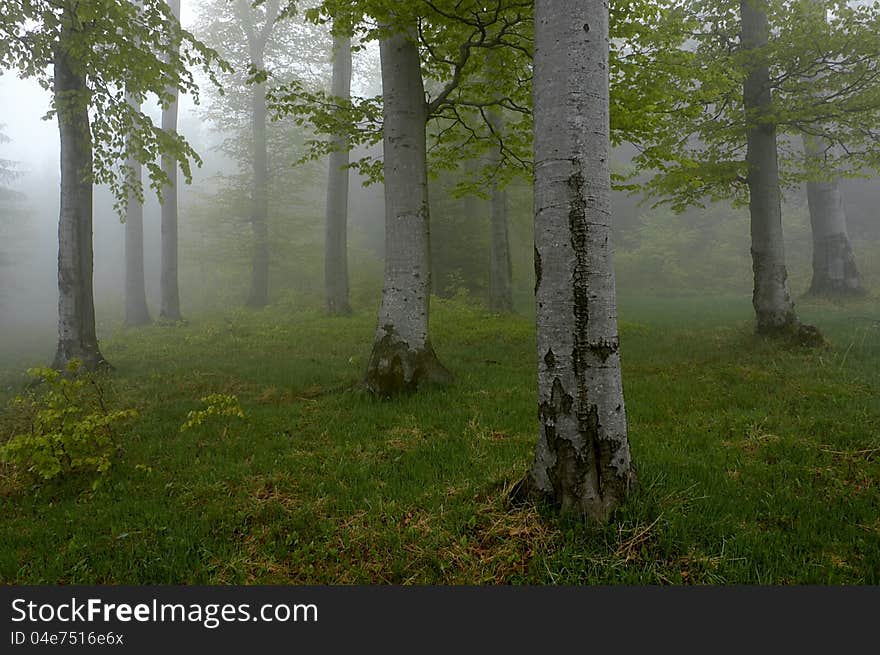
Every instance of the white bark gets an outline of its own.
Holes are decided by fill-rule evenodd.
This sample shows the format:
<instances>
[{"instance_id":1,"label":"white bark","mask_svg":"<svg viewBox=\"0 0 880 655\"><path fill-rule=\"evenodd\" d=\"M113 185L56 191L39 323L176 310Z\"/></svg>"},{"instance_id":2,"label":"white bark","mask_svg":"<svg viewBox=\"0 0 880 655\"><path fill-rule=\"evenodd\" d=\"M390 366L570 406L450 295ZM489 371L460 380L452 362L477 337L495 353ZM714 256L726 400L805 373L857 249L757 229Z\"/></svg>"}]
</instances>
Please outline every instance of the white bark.
<instances>
[{"instance_id":1,"label":"white bark","mask_svg":"<svg viewBox=\"0 0 880 655\"><path fill-rule=\"evenodd\" d=\"M413 392L424 384L449 382L451 375L438 361L431 345L429 335L430 272L429 255L429 216L427 190L426 138L427 107L421 74L419 53L412 29L408 34L396 34L380 41L380 54L382 65L384 129L385 221L386 236L384 287L374 345L365 380L366 386L373 394L383 397L402 392Z\"/></svg>"},{"instance_id":2,"label":"white bark","mask_svg":"<svg viewBox=\"0 0 880 655\"><path fill-rule=\"evenodd\" d=\"M612 267L608 61L608 4L575 0L536 0L534 89L535 145L535 233L539 432L535 460L526 483L527 491L548 497L564 511L592 520L603 522L626 495L634 479L629 448L621 380L614 272Z\"/></svg>"}]
</instances>

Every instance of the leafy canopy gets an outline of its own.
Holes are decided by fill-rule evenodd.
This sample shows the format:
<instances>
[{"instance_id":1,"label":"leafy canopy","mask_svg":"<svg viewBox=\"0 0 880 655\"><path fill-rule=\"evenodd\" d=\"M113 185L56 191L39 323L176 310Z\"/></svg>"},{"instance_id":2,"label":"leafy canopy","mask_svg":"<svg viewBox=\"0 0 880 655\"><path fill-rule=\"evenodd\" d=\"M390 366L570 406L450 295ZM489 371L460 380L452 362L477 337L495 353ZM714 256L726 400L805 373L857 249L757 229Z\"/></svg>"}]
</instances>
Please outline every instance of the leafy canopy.
<instances>
[{"instance_id":1,"label":"leafy canopy","mask_svg":"<svg viewBox=\"0 0 880 655\"><path fill-rule=\"evenodd\" d=\"M146 167L152 187L158 194L168 181L158 162L159 155L169 155L179 163L187 182L191 182L191 162L201 165L200 157L182 136L160 129L138 107L150 95L157 96L163 108L172 101L172 89L191 94L198 103L199 89L190 69L201 68L216 86L216 70L228 70L228 64L181 26L164 0L91 0L87 2L72 0L0 0L0 67L17 71L21 77L36 79L43 88L53 90L52 64L60 44L62 26L65 31L64 42L77 73L85 76L87 92L81 97L71 97L63 101L88 107L93 148L93 182L110 186L116 200L117 209L122 215L130 191L141 200L144 192L141 183L123 163L131 156ZM45 119L52 118L58 109L58 99L54 98ZM126 93L133 98L135 107L125 101Z\"/></svg>"}]
</instances>

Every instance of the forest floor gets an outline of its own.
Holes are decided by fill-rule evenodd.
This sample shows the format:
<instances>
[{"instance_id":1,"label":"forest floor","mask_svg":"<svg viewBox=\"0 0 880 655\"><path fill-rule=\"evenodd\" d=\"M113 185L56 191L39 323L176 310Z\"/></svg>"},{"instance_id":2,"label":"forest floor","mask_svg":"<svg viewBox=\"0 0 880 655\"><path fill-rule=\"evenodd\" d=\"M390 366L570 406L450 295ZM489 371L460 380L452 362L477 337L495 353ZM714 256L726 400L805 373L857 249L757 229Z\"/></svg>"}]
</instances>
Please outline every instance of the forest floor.
<instances>
[{"instance_id":1,"label":"forest floor","mask_svg":"<svg viewBox=\"0 0 880 655\"><path fill-rule=\"evenodd\" d=\"M436 301L432 316L435 349L457 378L454 386L388 402L374 402L356 387L369 353L375 318L372 311L341 319L282 307L195 320L184 326L111 331L102 341L103 352L116 369L103 383L111 406L136 409L140 414L119 437L119 454L97 485L84 473L37 484L13 465L0 465L0 583L191 583L212 584L303 583L772 584L880 584L880 305L865 302L848 305L800 301L801 316L822 328L831 344L820 350L762 342L753 336L748 298L625 298L621 299L621 346L630 440L641 486L606 528L596 528L558 519L543 507L510 508L506 493L531 464L536 436L534 327L531 319L494 316L462 301ZM205 407L200 398L212 393L237 396L245 418L213 416L182 432L189 411ZM0 373L3 403L19 390L23 377L20 368ZM0 435L8 435L14 410L0 416Z\"/></svg>"}]
</instances>

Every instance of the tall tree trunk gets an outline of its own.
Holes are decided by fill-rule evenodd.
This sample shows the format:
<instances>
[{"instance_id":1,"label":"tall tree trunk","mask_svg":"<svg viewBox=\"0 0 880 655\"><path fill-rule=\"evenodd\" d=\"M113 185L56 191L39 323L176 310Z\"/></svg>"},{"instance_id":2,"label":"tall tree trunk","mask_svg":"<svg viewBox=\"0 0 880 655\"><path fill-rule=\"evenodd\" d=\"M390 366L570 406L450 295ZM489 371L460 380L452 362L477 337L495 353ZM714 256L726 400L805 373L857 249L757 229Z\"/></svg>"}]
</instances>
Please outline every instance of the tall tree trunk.
<instances>
[{"instance_id":1,"label":"tall tree trunk","mask_svg":"<svg viewBox=\"0 0 880 655\"><path fill-rule=\"evenodd\" d=\"M61 171L59 223L58 278L59 297L58 344L52 367L62 370L74 359L79 359L87 369L92 370L106 363L97 343L93 290L93 229L92 146L87 99L86 72L76 58L71 41L75 20L70 9L65 9L62 18L62 30L54 61L54 94L60 134L60 167Z\"/></svg>"},{"instance_id":2,"label":"tall tree trunk","mask_svg":"<svg viewBox=\"0 0 880 655\"><path fill-rule=\"evenodd\" d=\"M824 178L807 182L807 194L812 234L813 254L813 275L808 293L813 295L839 297L864 294L864 290L847 230L846 215L838 179L832 178ZM804 147L807 157L813 160L816 170L824 170L824 140L819 137L812 137L804 135Z\"/></svg>"},{"instance_id":3,"label":"tall tree trunk","mask_svg":"<svg viewBox=\"0 0 880 655\"><path fill-rule=\"evenodd\" d=\"M124 322L126 326L141 326L151 323L146 297L144 262L143 205L132 191L128 197L125 226L125 309ZM134 177L139 182L142 178L142 165L133 157L129 157L125 165L132 170ZM133 97L127 95L126 100L131 106L137 108L137 104Z\"/></svg>"},{"instance_id":4,"label":"tall tree trunk","mask_svg":"<svg viewBox=\"0 0 880 655\"><path fill-rule=\"evenodd\" d=\"M329 155L328 183L326 207L325 272L326 307L329 313L337 315L350 314L348 269L347 264L347 223L349 180L349 154L347 140L342 137L335 137L336 150ZM352 69L351 38L338 36L334 39L334 54L331 92L333 96L349 99Z\"/></svg>"},{"instance_id":5,"label":"tall tree trunk","mask_svg":"<svg viewBox=\"0 0 880 655\"><path fill-rule=\"evenodd\" d=\"M780 191L778 174L776 126L769 114L771 103L771 93L769 69L766 63L759 61L752 66L744 83L743 95L748 124L746 161L748 165L747 179L751 222L751 248L754 278L753 303L756 314L758 334L772 335L796 332L799 327L788 285L784 249ZM767 45L769 36L767 0L741 0L742 42L744 50L757 50Z\"/></svg>"},{"instance_id":6,"label":"tall tree trunk","mask_svg":"<svg viewBox=\"0 0 880 655\"><path fill-rule=\"evenodd\" d=\"M254 237L251 285L247 300L247 306L255 308L264 307L268 301L269 256L268 239L268 163L266 121L267 117L266 100L266 84L258 83L253 86L252 108L253 146L253 179L251 221ZM259 52L252 53L252 62L259 69L263 68L262 47Z\"/></svg>"},{"instance_id":7,"label":"tall tree trunk","mask_svg":"<svg viewBox=\"0 0 880 655\"><path fill-rule=\"evenodd\" d=\"M612 267L608 55L608 3L573 0L535 0L534 108L535 124L535 244L539 433L534 463L519 492L547 498L564 512L602 523L624 499L635 479L629 447L621 379L614 271Z\"/></svg>"},{"instance_id":8,"label":"tall tree trunk","mask_svg":"<svg viewBox=\"0 0 880 655\"><path fill-rule=\"evenodd\" d=\"M366 388L379 397L412 392L426 384L451 382L452 376L437 359L429 338L430 270L429 255L429 214L427 192L426 135L427 107L421 74L419 53L412 28L407 34L393 34L380 42L383 81L385 218L385 265L383 293L374 345L365 378Z\"/></svg>"},{"instance_id":9,"label":"tall tree trunk","mask_svg":"<svg viewBox=\"0 0 880 655\"><path fill-rule=\"evenodd\" d=\"M160 318L169 321L181 321L178 274L178 196L177 183L178 173L176 160L171 155L163 155L161 159L162 170L171 182L164 187L162 194L161 217L161 263L160 286L161 290L160 307ZM177 132L178 110L178 89L171 89L174 99L167 108L163 109L161 123L162 129L171 132ZM166 0L175 17L180 18L180 0Z\"/></svg>"},{"instance_id":10,"label":"tall tree trunk","mask_svg":"<svg viewBox=\"0 0 880 655\"><path fill-rule=\"evenodd\" d=\"M513 312L512 285L512 268L509 241L507 214L507 192L493 179L490 202L490 230L489 249L490 265L489 288L489 304L492 311L503 313ZM494 131L501 138L503 123L501 115L495 110L488 114ZM500 163L501 155L500 146L490 152L490 163L496 166Z\"/></svg>"}]
</instances>

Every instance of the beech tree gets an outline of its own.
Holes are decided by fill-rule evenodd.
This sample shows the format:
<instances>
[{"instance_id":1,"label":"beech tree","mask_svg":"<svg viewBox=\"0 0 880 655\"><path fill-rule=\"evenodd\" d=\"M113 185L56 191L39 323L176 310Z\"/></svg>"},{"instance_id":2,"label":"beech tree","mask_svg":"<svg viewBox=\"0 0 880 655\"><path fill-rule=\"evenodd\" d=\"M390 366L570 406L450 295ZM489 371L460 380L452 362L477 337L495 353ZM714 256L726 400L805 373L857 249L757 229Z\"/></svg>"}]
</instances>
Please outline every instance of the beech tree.
<instances>
[{"instance_id":1,"label":"beech tree","mask_svg":"<svg viewBox=\"0 0 880 655\"><path fill-rule=\"evenodd\" d=\"M327 34L295 13L300 7L286 7L278 0L255 2L251 0L207 0L199 5L196 26L197 34L220 52L233 68L223 79L225 92L212 95L203 115L223 137L219 148L238 164L238 172L225 176L224 185L236 197L246 195L247 214L241 217L249 223L252 236L250 278L244 304L253 308L264 307L269 301L272 255L270 229L289 191L287 176L275 174L292 166L300 157L304 131L288 121L271 121L267 108L267 93L271 86L286 83L293 78L316 82L325 78L330 42Z\"/></svg>"},{"instance_id":2,"label":"beech tree","mask_svg":"<svg viewBox=\"0 0 880 655\"><path fill-rule=\"evenodd\" d=\"M161 160L165 182L161 196L161 258L160 281L160 318L166 321L175 322L182 320L179 291L179 265L177 161L170 153L163 153ZM179 94L177 87L173 86L167 90L167 102L163 103L161 122L162 130L170 134L177 134ZM179 23L181 12L181 0L167 0L168 6L174 19ZM169 45L175 51L180 46L172 33Z\"/></svg>"},{"instance_id":3,"label":"beech tree","mask_svg":"<svg viewBox=\"0 0 880 655\"><path fill-rule=\"evenodd\" d=\"M489 205L490 209L489 268L489 308L495 312L506 313L513 311L512 285L512 267L507 212L507 192L502 182L497 175L492 181ZM503 120L497 109L489 112L489 119L494 133L498 134L503 142ZM498 168L501 164L502 151L500 146L490 151L490 164Z\"/></svg>"},{"instance_id":4,"label":"beech tree","mask_svg":"<svg viewBox=\"0 0 880 655\"><path fill-rule=\"evenodd\" d=\"M519 492L548 499L563 512L603 523L624 499L635 480L628 441L621 378L614 275L612 263L609 90L609 15L606 3L571 0L535 0L534 114L535 254L537 329L539 434L534 463Z\"/></svg>"},{"instance_id":5,"label":"beech tree","mask_svg":"<svg viewBox=\"0 0 880 655\"><path fill-rule=\"evenodd\" d=\"M676 65L649 59L645 69L673 71L677 79L668 92L662 111L670 118L655 120L652 134L641 133L636 161L641 169L656 172L646 187L678 208L701 203L703 199L731 198L750 207L754 283L753 300L759 335L792 335L808 344L822 341L816 329L799 323L788 286L781 221L781 193L817 175L815 159L794 146L802 134L825 139L824 166L841 176L856 175L879 165L877 139L880 122L880 7L811 0L687 0L670 3L673 28L669 31L661 18L657 31L677 34Z\"/></svg>"},{"instance_id":6,"label":"beech tree","mask_svg":"<svg viewBox=\"0 0 880 655\"><path fill-rule=\"evenodd\" d=\"M134 189L129 189L125 217L125 265L124 324L130 327L143 326L151 322L146 296L144 253L143 206ZM126 165L130 170L133 180L142 185L142 166L132 152L127 158ZM135 112L141 109L132 95L127 94L125 99Z\"/></svg>"},{"instance_id":7,"label":"beech tree","mask_svg":"<svg viewBox=\"0 0 880 655\"><path fill-rule=\"evenodd\" d=\"M123 165L131 156L147 167L153 188L159 190L168 180L154 160L163 152L177 161L189 180L191 161L200 161L185 139L156 127L149 118L135 108L147 93L155 93L164 103L169 101L168 87L198 93L188 66L202 66L213 80L214 64L222 64L213 52L184 31L162 0L146 0L138 7L125 0L102 0L85 4L71 0L0 0L0 66L17 71L21 76L36 78L43 87L52 91L52 114L57 115L61 147L61 185L58 270L59 292L58 344L53 366L62 370L72 359L80 359L87 368L94 369L105 363L96 338L93 292L92 184L109 184L122 216L131 190L140 201L144 191L132 167ZM132 103L124 101L126 92L136 100Z\"/></svg>"},{"instance_id":8,"label":"beech tree","mask_svg":"<svg viewBox=\"0 0 880 655\"><path fill-rule=\"evenodd\" d=\"M271 95L275 112L308 121L319 133L333 135L347 134L349 147L383 140L383 162L363 158L353 164L374 179L384 179L386 203L386 253L383 295L372 352L365 376L366 388L379 397L414 391L425 385L448 383L453 378L434 353L429 334L430 279L429 214L427 196L428 152L425 123L465 101L466 81L478 70L478 52L497 47L516 47L531 18L529 1L495 0L487 6L477 2L423 2L407 4L378 0L350 3L326 0L313 18L344 16L352 21L353 31L363 40L380 40L383 88L380 120L378 98L354 102L330 101L325 94L308 91L298 84L279 89ZM321 156L339 147L337 139L314 143L313 156ZM504 106L510 99L502 96L484 104Z\"/></svg>"},{"instance_id":9,"label":"beech tree","mask_svg":"<svg viewBox=\"0 0 880 655\"><path fill-rule=\"evenodd\" d=\"M252 84L253 174L251 200L251 222L254 239L251 284L246 303L249 307L260 308L268 303L269 268L268 209L268 153L266 127L267 117L265 79L259 78ZM252 7L249 0L237 0L238 18L246 37L250 60L249 65L255 71L263 71L265 64L265 51L280 11L280 0L269 0L263 4L262 9Z\"/></svg>"},{"instance_id":10,"label":"beech tree","mask_svg":"<svg viewBox=\"0 0 880 655\"><path fill-rule=\"evenodd\" d=\"M808 293L812 295L838 297L860 295L865 292L847 229L847 217L838 177L825 166L825 152L827 148L823 137L807 135L804 139L804 153L818 174L806 181L808 205L810 218L813 254L812 259L812 278Z\"/></svg>"},{"instance_id":11,"label":"beech tree","mask_svg":"<svg viewBox=\"0 0 880 655\"><path fill-rule=\"evenodd\" d=\"M326 306L329 313L340 315L350 314L348 269L347 262L347 232L349 177L349 151L344 134L335 135L335 142L329 155L327 187L325 246L325 290ZM352 55L351 50L351 37L344 33L334 37L332 78L330 94L344 103L351 100ZM344 24L333 25L337 30L348 30L348 26Z\"/></svg>"}]
</instances>

